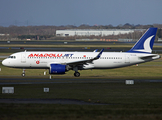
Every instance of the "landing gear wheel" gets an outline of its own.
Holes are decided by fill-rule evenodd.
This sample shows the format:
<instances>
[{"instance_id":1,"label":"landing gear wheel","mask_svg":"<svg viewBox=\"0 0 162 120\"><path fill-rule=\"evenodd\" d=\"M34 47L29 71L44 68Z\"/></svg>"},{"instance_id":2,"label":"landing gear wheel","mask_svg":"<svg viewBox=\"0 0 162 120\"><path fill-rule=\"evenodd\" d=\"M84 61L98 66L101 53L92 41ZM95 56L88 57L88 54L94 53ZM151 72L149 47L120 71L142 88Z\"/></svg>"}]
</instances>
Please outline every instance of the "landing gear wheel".
<instances>
[{"instance_id":1,"label":"landing gear wheel","mask_svg":"<svg viewBox=\"0 0 162 120\"><path fill-rule=\"evenodd\" d=\"M23 77L25 77L25 69L23 69L22 76Z\"/></svg>"},{"instance_id":2,"label":"landing gear wheel","mask_svg":"<svg viewBox=\"0 0 162 120\"><path fill-rule=\"evenodd\" d=\"M22 73L22 77L25 77L25 73Z\"/></svg>"},{"instance_id":3,"label":"landing gear wheel","mask_svg":"<svg viewBox=\"0 0 162 120\"><path fill-rule=\"evenodd\" d=\"M80 73L79 72L75 72L74 75L75 77L79 77L80 75Z\"/></svg>"}]
</instances>

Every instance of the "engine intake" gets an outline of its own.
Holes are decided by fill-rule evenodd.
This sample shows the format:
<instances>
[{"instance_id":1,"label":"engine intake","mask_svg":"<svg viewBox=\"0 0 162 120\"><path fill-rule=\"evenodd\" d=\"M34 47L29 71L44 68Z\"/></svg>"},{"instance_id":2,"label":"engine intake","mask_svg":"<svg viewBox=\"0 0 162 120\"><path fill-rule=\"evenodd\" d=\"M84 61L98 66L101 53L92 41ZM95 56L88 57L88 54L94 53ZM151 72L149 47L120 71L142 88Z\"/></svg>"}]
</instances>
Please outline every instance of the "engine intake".
<instances>
[{"instance_id":1,"label":"engine intake","mask_svg":"<svg viewBox=\"0 0 162 120\"><path fill-rule=\"evenodd\" d=\"M50 67L49 74L65 74L66 69L66 65L58 64L50 64Z\"/></svg>"}]
</instances>

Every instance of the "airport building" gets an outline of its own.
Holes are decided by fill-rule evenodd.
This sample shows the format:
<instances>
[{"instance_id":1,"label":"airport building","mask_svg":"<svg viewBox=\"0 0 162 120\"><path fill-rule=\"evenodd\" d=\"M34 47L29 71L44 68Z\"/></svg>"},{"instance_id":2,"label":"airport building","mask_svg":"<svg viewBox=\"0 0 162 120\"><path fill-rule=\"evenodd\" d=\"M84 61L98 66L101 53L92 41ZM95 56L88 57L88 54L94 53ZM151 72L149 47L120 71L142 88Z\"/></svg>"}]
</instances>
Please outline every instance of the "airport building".
<instances>
[{"instance_id":1,"label":"airport building","mask_svg":"<svg viewBox=\"0 0 162 120\"><path fill-rule=\"evenodd\" d=\"M132 29L95 29L97 30L93 29L68 29L66 30L56 30L56 35L61 37L74 36L92 36L90 35L99 36L103 36L114 35L125 34L132 33L136 30Z\"/></svg>"}]
</instances>

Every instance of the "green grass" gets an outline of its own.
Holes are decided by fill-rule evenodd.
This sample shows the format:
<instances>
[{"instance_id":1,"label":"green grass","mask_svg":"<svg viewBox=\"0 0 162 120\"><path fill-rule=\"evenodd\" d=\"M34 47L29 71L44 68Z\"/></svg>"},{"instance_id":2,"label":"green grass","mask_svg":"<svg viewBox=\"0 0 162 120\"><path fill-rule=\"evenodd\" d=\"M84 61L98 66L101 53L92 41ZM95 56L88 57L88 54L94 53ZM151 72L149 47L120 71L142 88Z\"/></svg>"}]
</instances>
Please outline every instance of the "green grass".
<instances>
[{"instance_id":1,"label":"green grass","mask_svg":"<svg viewBox=\"0 0 162 120\"><path fill-rule=\"evenodd\" d=\"M162 83L135 83L135 85L125 85L125 83L124 82L120 83L106 83L101 81L100 83L96 83L92 81L88 83L57 83L51 84L45 83L47 84L22 85L24 84L18 85L5 85L6 86L14 86L16 92L12 95L8 94L1 94L0 98L31 98L60 99L76 99L86 101L88 102L91 98L91 102L95 102L100 101L101 103L120 104L136 104L147 105L148 103L155 104L153 105L160 104L161 106L162 96L162 89L161 87ZM43 90L44 86L50 88L50 92L48 93L44 93ZM2 87L3 85L0 85Z\"/></svg>"},{"instance_id":2,"label":"green grass","mask_svg":"<svg viewBox=\"0 0 162 120\"><path fill-rule=\"evenodd\" d=\"M0 114L0 118L5 120L6 119L10 119L15 120L19 119L24 120L28 120L32 119L37 120L56 120L54 119L61 120L108 120L106 119L113 120L119 119L126 120L134 120L138 119L145 120L150 120L155 119L159 120L162 118L161 111L162 110L160 107L162 106L156 107L157 106L137 107L133 108L132 106L124 105L117 105L110 106L112 105L98 106L88 106L82 105L84 106L74 105L49 105L33 104L0 104L0 110L1 108Z\"/></svg>"},{"instance_id":3,"label":"green grass","mask_svg":"<svg viewBox=\"0 0 162 120\"><path fill-rule=\"evenodd\" d=\"M90 82L92 83L71 83L45 84L23 85L11 85L15 87L15 93L11 95L9 94L1 94L0 98L39 98L46 99L44 98L53 99L57 98L66 99L74 99L83 100L89 102L89 98L93 102L108 103L108 105L73 105L37 104L0 104L0 118L5 120L6 119L27 119L25 120L32 119L45 119L50 120L55 119L64 120L62 119L72 120L89 119L96 120L113 119L111 120L120 119L127 120L131 119L135 120L136 119L148 120L155 119L162 119L161 110L162 112L162 86L161 88L162 83L135 83L135 85L126 85L123 83L96 83ZM43 87L50 87L50 93L43 93ZM10 84L6 86L11 86Z\"/></svg>"}]
</instances>

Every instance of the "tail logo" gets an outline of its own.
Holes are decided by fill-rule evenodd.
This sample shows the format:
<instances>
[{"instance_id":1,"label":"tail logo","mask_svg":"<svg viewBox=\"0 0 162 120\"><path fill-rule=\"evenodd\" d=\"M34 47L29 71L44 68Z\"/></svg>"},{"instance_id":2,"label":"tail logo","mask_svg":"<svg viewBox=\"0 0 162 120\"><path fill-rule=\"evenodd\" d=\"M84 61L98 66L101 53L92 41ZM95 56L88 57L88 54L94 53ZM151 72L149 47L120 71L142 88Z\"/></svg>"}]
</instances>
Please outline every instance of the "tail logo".
<instances>
[{"instance_id":1,"label":"tail logo","mask_svg":"<svg viewBox=\"0 0 162 120\"><path fill-rule=\"evenodd\" d=\"M155 36L153 35L151 36L145 40L144 45L144 49L137 49L133 51L146 52L152 52L152 50L150 46L150 43L151 39Z\"/></svg>"}]
</instances>

